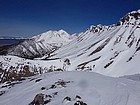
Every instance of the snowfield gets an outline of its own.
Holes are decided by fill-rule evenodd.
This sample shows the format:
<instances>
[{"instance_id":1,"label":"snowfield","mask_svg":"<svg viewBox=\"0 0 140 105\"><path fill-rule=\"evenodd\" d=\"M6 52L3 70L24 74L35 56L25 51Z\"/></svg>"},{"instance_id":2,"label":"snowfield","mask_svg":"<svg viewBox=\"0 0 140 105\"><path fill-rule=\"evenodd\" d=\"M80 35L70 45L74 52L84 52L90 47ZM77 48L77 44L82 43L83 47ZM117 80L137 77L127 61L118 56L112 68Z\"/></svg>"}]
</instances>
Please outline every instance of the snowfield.
<instances>
[{"instance_id":1,"label":"snowfield","mask_svg":"<svg viewBox=\"0 0 140 105\"><path fill-rule=\"evenodd\" d=\"M88 105L139 105L140 103L140 82L138 82L122 78L116 78L104 76L100 74L89 72L76 72L72 71L74 72L56 72L44 74L27 78L25 79L27 80L20 81L22 83L16 84L12 87L12 86L3 87L9 84L1 84L0 87L0 91L5 91L5 95L4 93L0 98L0 105L28 105L34 98L36 94L42 93L44 96L44 100L51 100L45 105L74 105L79 99L79 101L87 104ZM66 97L70 97L70 101L68 101ZM61 83L63 80L64 84ZM82 104L77 104L80 105Z\"/></svg>"}]
</instances>

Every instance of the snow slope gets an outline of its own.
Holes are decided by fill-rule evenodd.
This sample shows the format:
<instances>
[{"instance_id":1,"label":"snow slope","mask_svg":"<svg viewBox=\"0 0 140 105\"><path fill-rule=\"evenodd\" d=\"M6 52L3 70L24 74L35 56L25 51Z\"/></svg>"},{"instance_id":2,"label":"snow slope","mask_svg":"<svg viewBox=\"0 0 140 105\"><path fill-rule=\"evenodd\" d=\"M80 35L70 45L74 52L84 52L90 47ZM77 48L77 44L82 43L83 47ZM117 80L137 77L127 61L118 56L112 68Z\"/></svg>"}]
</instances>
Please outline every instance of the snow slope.
<instances>
[{"instance_id":1,"label":"snow slope","mask_svg":"<svg viewBox=\"0 0 140 105\"><path fill-rule=\"evenodd\" d=\"M34 99L35 95L40 93L44 94L44 100L50 100L50 101L47 105L75 105L73 104L79 101L87 104L88 105L139 105L140 101L140 82L138 82L121 78L114 78L101 75L96 73L86 72L52 72L54 73L50 73L31 77L26 79L22 81L17 81L17 84L16 84L12 86L7 83L0 85L0 91L5 91L5 93L4 94L0 96L0 105L27 105ZM68 101L66 97L68 97L72 100ZM9 86L6 87L6 85L9 85ZM64 83L63 85L60 83ZM80 105L82 104L77 104Z\"/></svg>"},{"instance_id":2,"label":"snow slope","mask_svg":"<svg viewBox=\"0 0 140 105\"><path fill-rule=\"evenodd\" d=\"M31 60L23 58L21 58L16 56L12 56L8 55L10 56L0 56L0 83L2 83L6 81L9 81L18 80L22 77L25 77L37 74L40 74L48 72L57 71L62 71L64 64L64 62L58 59L59 60L46 60L48 61L42 60ZM25 72L26 71L28 72Z\"/></svg>"},{"instance_id":3,"label":"snow slope","mask_svg":"<svg viewBox=\"0 0 140 105\"><path fill-rule=\"evenodd\" d=\"M118 76L131 74L140 73L140 69L139 71L140 65L139 66L140 53L139 51L140 47L140 10L136 11L134 11L121 18L119 22L116 24L108 26L96 25L98 26L92 26L85 32L80 34L77 39L74 40L67 45L61 48L55 52L54 51L54 56L50 58L58 58L63 59L67 58L71 60L71 65L68 70L72 70L75 69L80 71L82 70L83 71L88 70L97 72L105 75L114 76Z\"/></svg>"}]
</instances>

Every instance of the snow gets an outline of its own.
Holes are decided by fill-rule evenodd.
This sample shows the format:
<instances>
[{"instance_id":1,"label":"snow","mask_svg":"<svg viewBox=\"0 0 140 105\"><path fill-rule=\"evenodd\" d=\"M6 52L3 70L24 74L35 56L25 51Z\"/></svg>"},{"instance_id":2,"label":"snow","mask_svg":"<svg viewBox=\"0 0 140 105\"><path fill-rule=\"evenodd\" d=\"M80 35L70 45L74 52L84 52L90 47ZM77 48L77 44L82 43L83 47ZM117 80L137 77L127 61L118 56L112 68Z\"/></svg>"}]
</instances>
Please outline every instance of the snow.
<instances>
[{"instance_id":1,"label":"snow","mask_svg":"<svg viewBox=\"0 0 140 105\"><path fill-rule=\"evenodd\" d=\"M40 41L44 43L44 44L49 43L54 43L61 44L59 43L65 44L71 41L70 39L70 35L65 31L61 29L62 30L54 31L50 30L50 31L43 33L37 36L32 37L37 41L35 42L40 42Z\"/></svg>"},{"instance_id":2,"label":"snow","mask_svg":"<svg viewBox=\"0 0 140 105\"><path fill-rule=\"evenodd\" d=\"M74 38L75 37L71 38L71 37L68 33L63 30L54 31L50 30L50 31L43 33L39 35L33 37L22 42L17 45L12 45L12 47L7 49L5 49L9 51L5 52L6 54L11 55L17 56L25 58L32 59L38 57L42 57L44 55L51 53L56 50L72 41Z\"/></svg>"},{"instance_id":3,"label":"snow","mask_svg":"<svg viewBox=\"0 0 140 105\"><path fill-rule=\"evenodd\" d=\"M114 26L103 26L99 25L96 27L100 30L97 32L91 29L81 33L77 34L75 38L70 41L69 43L65 44L60 48L51 54L53 56L48 59L54 59L52 60L40 60L48 57L48 55L47 54L40 58L36 58L35 60L30 60L26 59L25 62L30 62L29 66L33 66L35 65L43 68L48 68L53 65L57 68L63 68L63 60L67 58L70 60L71 65L67 65L67 71L76 70L77 70L78 65L88 62L84 67L84 69L78 69L80 71L88 71L90 67L91 70L89 71L93 71L104 75L116 77L140 73L139 67L140 69L139 61L140 57L139 54L139 50L137 50L140 46L139 40L140 38L140 28L136 28L140 25L135 24L137 25L132 25L126 26L128 25ZM67 35L65 31L62 30L58 31L50 31L41 35L42 36L36 36L37 45L35 42L37 49L40 49L39 52L43 51L39 48L44 48L48 51L51 51L56 44L58 45L61 43L57 43L57 38L59 42L61 42L59 38L64 41L65 37L70 36L68 35ZM9 64L10 66L14 65L17 66L17 65L21 58L13 56L0 56L0 60L1 60L3 64L7 64L8 65L4 67L6 68ZM45 44L47 40L55 41L54 40L55 38L56 43L46 44ZM2 58L5 57L12 60L11 62L6 61ZM33 46L29 47L28 45L27 48L28 46L35 54L35 50ZM62 32L63 34L64 32L64 39L58 36L63 36ZM43 39L42 43L39 42ZM94 59L98 58L99 56L99 59L95 60ZM102 27L102 30L99 29ZM62 35L57 35L60 34Z\"/></svg>"},{"instance_id":4,"label":"snow","mask_svg":"<svg viewBox=\"0 0 140 105\"><path fill-rule=\"evenodd\" d=\"M57 31L49 31L33 37L16 46L8 50L8 54L12 55L0 55L0 82L5 74L5 70L9 74L10 67L14 67L13 71L14 69L18 74L22 70L25 65L29 66L29 71L35 72L34 69L37 69L37 71L42 70L42 73L34 73L39 75L24 78L22 79L26 79L21 81L5 82L0 84L0 105L28 105L34 98L37 94L42 93L45 95L50 95L51 97L44 96L45 100L51 99L49 105L73 105L79 101L86 103L88 105L139 105L140 101L140 69L139 61L140 57L140 18L136 19L135 17L130 18L130 13L126 15L131 19L126 19L124 23L120 19L121 25L117 26L117 25L104 26L100 25L94 26L90 26L87 31L78 34L70 35L62 29ZM25 53L29 56L35 59L31 60L26 58L21 58L13 55L20 55ZM64 71L62 72L54 72L59 69ZM69 65L64 61L67 59L69 60ZM52 70L50 74L49 72L50 68ZM80 96L82 98L77 98L76 96ZM71 98L68 102L67 98ZM132 13L136 13L134 10ZM35 58L34 56L39 57ZM140 10L136 11L139 12Z\"/></svg>"},{"instance_id":5,"label":"snow","mask_svg":"<svg viewBox=\"0 0 140 105\"><path fill-rule=\"evenodd\" d=\"M28 65L32 67L35 65L36 66L39 68L40 67L44 68L47 67L48 68L53 65L54 66L57 68L62 68L63 66L63 61L59 60L60 59L56 60L52 60L54 61L48 60L44 61L46 60L36 60L38 59L34 60L31 60L23 58L20 58L16 56L12 56L8 55L10 56L0 56L0 59L3 64L3 69L5 69L11 66L18 67L16 66L21 66Z\"/></svg>"},{"instance_id":6,"label":"snow","mask_svg":"<svg viewBox=\"0 0 140 105\"><path fill-rule=\"evenodd\" d=\"M127 27L125 26L127 25L123 25L121 26L114 26L109 29L109 31L107 27L104 27L102 31L97 32L91 31L93 29L88 30L80 35L79 35L77 39L76 39L69 43L71 44L66 45L58 50L59 51L54 52L55 56L51 57L54 58L58 58L58 57L62 59L67 58L69 58L71 62L71 65L68 70L72 70L77 68L77 66L85 62L88 62L92 60L101 56L101 58L95 61L91 62L86 65L86 67L93 67L94 64L95 66L96 67L92 68L92 71L100 73L105 75L118 77L119 76L134 74L140 73L139 69L140 67L139 63L138 63L140 58L139 53L140 52L136 52L136 45L140 44L139 43L138 41L140 37L139 35L140 29L140 28L137 28L138 25L131 25ZM95 53L93 53L90 57L89 55L94 51L100 47L105 44L106 42L106 44L103 49ZM113 61L113 63L106 68L104 67L108 64ZM132 60L129 61L130 56L131 57L133 57ZM128 44L132 43L132 45L131 46ZM109 40L108 41L108 42L105 41Z\"/></svg>"},{"instance_id":7,"label":"snow","mask_svg":"<svg viewBox=\"0 0 140 105\"><path fill-rule=\"evenodd\" d=\"M32 101L36 94L41 93L45 94L46 95L50 95L54 93L54 92L58 92L58 94L52 98L50 103L48 104L51 105L73 105L76 101L75 97L77 95L81 97L81 99L79 99L88 105L135 105L139 105L140 101L139 99L140 97L140 82L138 82L121 78L114 78L101 75L96 73L86 72L52 72L54 73L49 73L38 76L35 76L28 78L21 83L14 86L9 89L7 87L7 92L0 97L0 104L3 105L26 105L30 103ZM41 90L41 87L48 87L56 82L60 80L60 79L66 81L71 81L65 85L67 86L65 87L57 86L56 88L52 89L45 90ZM67 96L71 98L71 101L64 101L64 98L67 97ZM34 82L38 79L42 79L42 80L38 82ZM2 89L1 87L0 92ZM0 87L2 86L1 84Z\"/></svg>"}]
</instances>

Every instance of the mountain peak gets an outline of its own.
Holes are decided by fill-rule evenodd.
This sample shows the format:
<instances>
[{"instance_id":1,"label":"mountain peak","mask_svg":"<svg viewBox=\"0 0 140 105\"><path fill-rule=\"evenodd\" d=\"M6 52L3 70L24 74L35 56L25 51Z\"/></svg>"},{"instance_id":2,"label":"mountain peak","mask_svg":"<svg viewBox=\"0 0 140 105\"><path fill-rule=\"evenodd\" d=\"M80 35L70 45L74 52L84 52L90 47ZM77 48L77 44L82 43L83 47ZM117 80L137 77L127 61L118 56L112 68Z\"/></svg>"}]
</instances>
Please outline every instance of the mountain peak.
<instances>
[{"instance_id":1,"label":"mountain peak","mask_svg":"<svg viewBox=\"0 0 140 105\"><path fill-rule=\"evenodd\" d=\"M54 31L52 30L48 31L37 36L33 37L34 38L36 42L41 42L45 44L45 45L49 43L50 44L54 43L52 44L54 45L55 43L55 45L60 47L62 45L69 43L71 41L70 37L71 37L67 32L61 29L61 30Z\"/></svg>"},{"instance_id":2,"label":"mountain peak","mask_svg":"<svg viewBox=\"0 0 140 105\"><path fill-rule=\"evenodd\" d=\"M60 33L67 33L68 34L65 30L61 29L57 31Z\"/></svg>"},{"instance_id":3,"label":"mountain peak","mask_svg":"<svg viewBox=\"0 0 140 105\"><path fill-rule=\"evenodd\" d=\"M40 34L36 36L32 37L33 38L37 40L46 40L52 38L67 38L71 36L65 31L61 29L61 30L56 31L50 30L46 32Z\"/></svg>"},{"instance_id":4,"label":"mountain peak","mask_svg":"<svg viewBox=\"0 0 140 105\"><path fill-rule=\"evenodd\" d=\"M118 21L116 25L118 26L121 25L140 25L140 8L139 10L130 12L127 14L122 18Z\"/></svg>"},{"instance_id":5,"label":"mountain peak","mask_svg":"<svg viewBox=\"0 0 140 105\"><path fill-rule=\"evenodd\" d=\"M65 30L61 29L62 30L58 30L57 33L60 35L65 37L69 37L70 36Z\"/></svg>"},{"instance_id":6,"label":"mountain peak","mask_svg":"<svg viewBox=\"0 0 140 105\"><path fill-rule=\"evenodd\" d=\"M140 13L140 9L136 10L138 11L134 11L127 13L129 14L136 13Z\"/></svg>"},{"instance_id":7,"label":"mountain peak","mask_svg":"<svg viewBox=\"0 0 140 105\"><path fill-rule=\"evenodd\" d=\"M60 30L56 30L58 31L54 30L55 31L52 30L46 32L41 34L41 35L45 34L43 35L52 35L56 37L59 36L67 36L68 38L69 34L67 32L62 29Z\"/></svg>"}]
</instances>

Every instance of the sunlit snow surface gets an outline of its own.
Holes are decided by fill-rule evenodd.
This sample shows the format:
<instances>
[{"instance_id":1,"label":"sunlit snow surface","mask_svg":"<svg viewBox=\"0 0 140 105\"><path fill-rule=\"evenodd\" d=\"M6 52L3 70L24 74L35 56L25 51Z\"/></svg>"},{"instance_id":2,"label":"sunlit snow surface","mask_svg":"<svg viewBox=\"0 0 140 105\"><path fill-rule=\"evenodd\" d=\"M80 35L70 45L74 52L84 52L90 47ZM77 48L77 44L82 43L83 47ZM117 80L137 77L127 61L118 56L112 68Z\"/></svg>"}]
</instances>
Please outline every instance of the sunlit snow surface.
<instances>
[{"instance_id":1,"label":"sunlit snow surface","mask_svg":"<svg viewBox=\"0 0 140 105\"><path fill-rule=\"evenodd\" d=\"M5 88L1 88L0 90L6 90L6 93L1 96L0 97L0 105L27 105L32 101L36 94L41 93L45 94L46 95L50 95L56 92L58 92L58 94L53 97L48 105L73 105L76 101L75 96L77 95L81 97L81 101L85 102L88 105L139 105L140 101L140 82L138 82L121 78L114 78L101 75L96 73L86 72L52 72L54 73L49 73L37 76L35 76L25 79L27 80L22 81L22 83L15 85L9 89ZM59 80L70 81L65 87L57 86L57 87L53 89L49 89L41 90L42 87L46 87L46 88L53 84ZM65 102L64 99L67 96L71 98L71 102ZM34 82L38 79L42 79L42 80L38 82ZM5 85L7 84L2 84L0 87Z\"/></svg>"}]
</instances>

